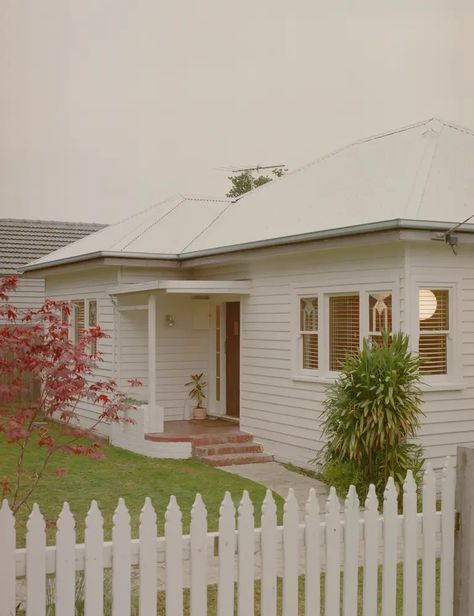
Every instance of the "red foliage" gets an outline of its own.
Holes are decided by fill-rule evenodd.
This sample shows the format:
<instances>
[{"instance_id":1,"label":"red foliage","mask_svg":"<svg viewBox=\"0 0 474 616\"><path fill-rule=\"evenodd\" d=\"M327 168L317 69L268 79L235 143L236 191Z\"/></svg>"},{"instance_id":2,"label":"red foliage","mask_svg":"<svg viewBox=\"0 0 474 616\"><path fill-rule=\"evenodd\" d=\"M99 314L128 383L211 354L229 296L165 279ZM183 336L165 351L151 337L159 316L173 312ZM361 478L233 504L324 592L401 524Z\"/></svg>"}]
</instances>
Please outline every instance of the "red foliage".
<instances>
[{"instance_id":1,"label":"red foliage","mask_svg":"<svg viewBox=\"0 0 474 616\"><path fill-rule=\"evenodd\" d=\"M8 444L18 445L18 457L16 484L13 488L5 481L0 483L0 491L4 494L11 490L13 497L12 507L16 511L30 497L53 454L59 451L72 455L102 458L101 444L94 435L98 424L134 420L126 415L133 406L125 402L126 394L118 391L116 380L97 380L94 375L101 358L100 354L90 351L96 346L95 341L108 336L99 326L84 330L79 340L75 343L70 340L67 318L71 311L69 302L47 299L39 309L22 312L7 302L9 293L16 289L16 278L10 277L0 281L0 320L7 323L0 326L0 434ZM45 450L44 465L33 474L29 487L24 487L23 457L27 446L39 446ZM97 405L98 417L95 423L86 430L80 429L76 409L80 400ZM27 399L28 386L33 382L39 384L40 393L35 402L17 402ZM48 419L59 420L64 437L58 440L49 429ZM130 379L129 385L135 387L142 385L138 379ZM64 469L56 469L55 475L62 476Z\"/></svg>"}]
</instances>

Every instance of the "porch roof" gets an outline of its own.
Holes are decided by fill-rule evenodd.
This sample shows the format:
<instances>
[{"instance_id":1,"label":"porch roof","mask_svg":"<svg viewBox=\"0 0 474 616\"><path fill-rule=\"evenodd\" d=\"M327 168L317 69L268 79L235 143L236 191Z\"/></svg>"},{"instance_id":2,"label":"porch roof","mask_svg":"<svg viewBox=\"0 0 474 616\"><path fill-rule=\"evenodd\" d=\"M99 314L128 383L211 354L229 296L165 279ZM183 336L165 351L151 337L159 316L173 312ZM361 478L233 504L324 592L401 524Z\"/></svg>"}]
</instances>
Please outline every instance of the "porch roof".
<instances>
[{"instance_id":1,"label":"porch roof","mask_svg":"<svg viewBox=\"0 0 474 616\"><path fill-rule=\"evenodd\" d=\"M134 283L122 285L112 288L108 290L109 295L114 296L151 291L162 291L172 294L182 294L205 295L219 294L246 295L250 294L251 284L251 280L245 280L229 281L225 280L157 280L144 283Z\"/></svg>"}]
</instances>

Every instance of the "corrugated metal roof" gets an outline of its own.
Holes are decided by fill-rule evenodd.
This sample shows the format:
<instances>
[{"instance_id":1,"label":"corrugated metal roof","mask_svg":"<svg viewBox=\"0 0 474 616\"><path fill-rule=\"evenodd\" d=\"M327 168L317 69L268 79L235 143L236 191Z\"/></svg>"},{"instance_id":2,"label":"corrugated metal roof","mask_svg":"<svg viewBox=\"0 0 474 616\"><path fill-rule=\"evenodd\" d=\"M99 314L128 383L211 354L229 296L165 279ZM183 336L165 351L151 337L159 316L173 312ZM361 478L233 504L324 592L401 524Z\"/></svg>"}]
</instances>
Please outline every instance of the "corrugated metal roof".
<instances>
[{"instance_id":1,"label":"corrugated metal roof","mask_svg":"<svg viewBox=\"0 0 474 616\"><path fill-rule=\"evenodd\" d=\"M139 257L186 258L200 254L210 254L252 246L277 244L286 241L369 230L393 223L394 227L402 221L411 221L415 224L446 223L446 228L474 213L474 132L435 118L400 129L359 141L256 189L236 200L214 200L180 196L170 199L37 261L31 267L83 259L88 255L98 256L108 254Z\"/></svg>"},{"instance_id":2,"label":"corrugated metal roof","mask_svg":"<svg viewBox=\"0 0 474 616\"><path fill-rule=\"evenodd\" d=\"M231 200L188 197L179 195L153 206L99 232L76 242L38 260L34 264L69 261L87 255L99 256L104 253L125 256L149 255L167 257L177 257L196 236L215 221L231 202Z\"/></svg>"},{"instance_id":3,"label":"corrugated metal roof","mask_svg":"<svg viewBox=\"0 0 474 616\"><path fill-rule=\"evenodd\" d=\"M83 237L101 229L106 225L91 223L14 219L0 219L0 274L14 274L27 263L74 242Z\"/></svg>"}]
</instances>

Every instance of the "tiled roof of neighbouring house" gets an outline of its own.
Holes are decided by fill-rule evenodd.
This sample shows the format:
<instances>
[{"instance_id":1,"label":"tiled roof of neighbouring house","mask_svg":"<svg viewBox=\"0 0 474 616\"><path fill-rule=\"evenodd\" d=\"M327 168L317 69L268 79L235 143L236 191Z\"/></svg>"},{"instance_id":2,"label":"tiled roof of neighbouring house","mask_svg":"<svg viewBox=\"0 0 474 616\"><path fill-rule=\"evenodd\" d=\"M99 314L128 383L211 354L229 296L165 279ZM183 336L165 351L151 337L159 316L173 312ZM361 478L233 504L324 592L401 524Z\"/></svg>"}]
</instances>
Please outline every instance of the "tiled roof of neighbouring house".
<instances>
[{"instance_id":1,"label":"tiled roof of neighbouring house","mask_svg":"<svg viewBox=\"0 0 474 616\"><path fill-rule=\"evenodd\" d=\"M13 219L0 219L0 274L12 274L17 273L19 268L29 262L61 248L105 227L107 225L91 223Z\"/></svg>"},{"instance_id":2,"label":"tiled roof of neighbouring house","mask_svg":"<svg viewBox=\"0 0 474 616\"><path fill-rule=\"evenodd\" d=\"M231 251L396 228L447 229L474 214L474 131L438 119L430 119L425 121L358 141L247 193L235 200L201 199L179 195L151 207L105 229L29 264L27 269L37 269L101 256L182 259ZM462 230L474 232L474 224L466 224Z\"/></svg>"}]
</instances>

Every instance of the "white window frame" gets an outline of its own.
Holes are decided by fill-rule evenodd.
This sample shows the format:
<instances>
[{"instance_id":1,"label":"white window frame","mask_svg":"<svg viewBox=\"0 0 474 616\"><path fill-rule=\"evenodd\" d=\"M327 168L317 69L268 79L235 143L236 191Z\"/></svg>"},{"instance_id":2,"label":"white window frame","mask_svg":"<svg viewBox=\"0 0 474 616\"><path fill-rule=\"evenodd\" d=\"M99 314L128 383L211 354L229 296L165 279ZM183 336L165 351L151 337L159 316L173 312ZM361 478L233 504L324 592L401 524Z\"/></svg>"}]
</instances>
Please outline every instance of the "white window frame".
<instances>
[{"instance_id":1,"label":"white window frame","mask_svg":"<svg viewBox=\"0 0 474 616\"><path fill-rule=\"evenodd\" d=\"M294 288L294 293L292 327L293 348L291 365L292 379L298 381L330 383L339 376L340 372L329 370L329 297L340 295L359 295L360 308L359 335L359 348L362 348L362 341L369 336L369 294L384 292L390 293L392 297L392 333L400 329L399 315L400 311L399 290L396 281L390 281L372 283L368 282L357 285L350 284L302 288L303 287ZM318 298L318 365L318 369L302 369L302 333L300 329L300 300L311 297Z\"/></svg>"},{"instance_id":2,"label":"white window frame","mask_svg":"<svg viewBox=\"0 0 474 616\"><path fill-rule=\"evenodd\" d=\"M319 374L321 365L320 361L321 347L321 323L320 319L321 315L321 298L316 294L300 295L298 301L298 351L297 351L300 363L300 373L307 376L313 376ZM301 317L300 312L301 300L305 299L317 299L318 305L318 330L301 330ZM318 345L318 368L303 368L302 364L303 344L303 335L317 335Z\"/></svg>"}]
</instances>

